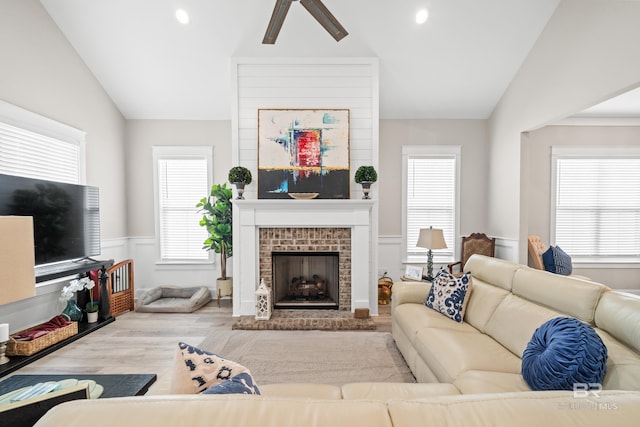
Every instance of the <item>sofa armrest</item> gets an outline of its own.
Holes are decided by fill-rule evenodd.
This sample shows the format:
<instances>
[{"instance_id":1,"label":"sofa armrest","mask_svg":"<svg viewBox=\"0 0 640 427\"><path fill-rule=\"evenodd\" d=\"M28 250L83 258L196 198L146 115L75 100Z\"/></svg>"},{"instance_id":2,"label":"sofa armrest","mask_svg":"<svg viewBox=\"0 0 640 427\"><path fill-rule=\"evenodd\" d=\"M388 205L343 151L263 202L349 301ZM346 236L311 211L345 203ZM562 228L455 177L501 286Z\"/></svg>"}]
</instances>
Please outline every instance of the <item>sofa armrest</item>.
<instances>
[{"instance_id":1,"label":"sofa armrest","mask_svg":"<svg viewBox=\"0 0 640 427\"><path fill-rule=\"evenodd\" d=\"M406 303L412 303L423 304L425 301L429 292L431 285L430 283L414 282L395 282L392 288L392 312L398 305Z\"/></svg>"}]
</instances>

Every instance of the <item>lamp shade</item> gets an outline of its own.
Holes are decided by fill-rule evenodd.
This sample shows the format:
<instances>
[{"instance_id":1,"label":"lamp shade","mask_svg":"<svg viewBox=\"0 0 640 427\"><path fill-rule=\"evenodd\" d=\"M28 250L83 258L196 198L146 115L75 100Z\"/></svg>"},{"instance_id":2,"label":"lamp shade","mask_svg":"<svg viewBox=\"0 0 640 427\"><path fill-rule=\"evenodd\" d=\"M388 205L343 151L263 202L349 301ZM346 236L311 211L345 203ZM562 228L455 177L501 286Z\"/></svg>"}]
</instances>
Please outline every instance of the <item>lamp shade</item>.
<instances>
[{"instance_id":1,"label":"lamp shade","mask_svg":"<svg viewBox=\"0 0 640 427\"><path fill-rule=\"evenodd\" d=\"M428 249L443 249L447 248L442 229L435 229L433 227L420 229L419 238L415 246Z\"/></svg>"}]
</instances>

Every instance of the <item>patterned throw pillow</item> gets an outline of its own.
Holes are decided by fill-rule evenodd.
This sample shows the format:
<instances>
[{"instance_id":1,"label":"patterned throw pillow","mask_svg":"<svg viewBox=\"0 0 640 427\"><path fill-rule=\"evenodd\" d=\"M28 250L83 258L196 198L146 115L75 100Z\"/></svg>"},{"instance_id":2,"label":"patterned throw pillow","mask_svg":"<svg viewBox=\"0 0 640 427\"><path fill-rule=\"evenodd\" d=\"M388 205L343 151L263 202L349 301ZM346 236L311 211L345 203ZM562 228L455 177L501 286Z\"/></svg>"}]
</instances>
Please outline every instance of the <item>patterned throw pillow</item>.
<instances>
[{"instance_id":1,"label":"patterned throw pillow","mask_svg":"<svg viewBox=\"0 0 640 427\"><path fill-rule=\"evenodd\" d=\"M459 323L463 321L464 313L468 299L466 297L470 290L470 274L469 272L457 277L441 269L434 278L429 293L425 302L426 306L435 310Z\"/></svg>"},{"instance_id":2,"label":"patterned throw pillow","mask_svg":"<svg viewBox=\"0 0 640 427\"><path fill-rule=\"evenodd\" d=\"M558 246L550 246L549 249L542 254L543 262L546 271L553 273L564 275L570 275L572 272L572 258Z\"/></svg>"},{"instance_id":3,"label":"patterned throw pillow","mask_svg":"<svg viewBox=\"0 0 640 427\"><path fill-rule=\"evenodd\" d=\"M210 388L214 388L210 393L231 393L260 394L258 388L252 378L249 370L243 366L235 362L227 360L213 353L179 342L177 351L174 359L175 363L170 393L175 394L193 394L200 393Z\"/></svg>"}]
</instances>

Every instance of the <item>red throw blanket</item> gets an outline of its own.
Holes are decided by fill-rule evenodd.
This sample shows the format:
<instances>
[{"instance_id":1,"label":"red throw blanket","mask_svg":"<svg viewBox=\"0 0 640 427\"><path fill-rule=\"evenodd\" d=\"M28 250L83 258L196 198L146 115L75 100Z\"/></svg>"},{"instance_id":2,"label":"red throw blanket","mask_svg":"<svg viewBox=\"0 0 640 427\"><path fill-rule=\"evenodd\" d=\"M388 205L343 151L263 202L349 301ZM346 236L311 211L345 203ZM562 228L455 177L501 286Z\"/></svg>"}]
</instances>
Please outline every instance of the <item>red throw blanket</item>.
<instances>
[{"instance_id":1,"label":"red throw blanket","mask_svg":"<svg viewBox=\"0 0 640 427\"><path fill-rule=\"evenodd\" d=\"M70 324L71 322L67 321L64 317L58 315L46 322L41 324L34 328L30 330L21 332L11 336L17 341L31 341Z\"/></svg>"}]
</instances>

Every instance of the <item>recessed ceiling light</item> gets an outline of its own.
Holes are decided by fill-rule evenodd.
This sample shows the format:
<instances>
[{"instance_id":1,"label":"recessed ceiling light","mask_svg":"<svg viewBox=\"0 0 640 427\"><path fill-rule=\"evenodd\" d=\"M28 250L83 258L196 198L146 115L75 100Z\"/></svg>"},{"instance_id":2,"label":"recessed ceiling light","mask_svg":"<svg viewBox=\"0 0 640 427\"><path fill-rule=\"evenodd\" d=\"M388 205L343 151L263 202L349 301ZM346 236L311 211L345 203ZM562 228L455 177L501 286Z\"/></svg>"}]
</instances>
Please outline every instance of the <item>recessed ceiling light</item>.
<instances>
[{"instance_id":1,"label":"recessed ceiling light","mask_svg":"<svg viewBox=\"0 0 640 427\"><path fill-rule=\"evenodd\" d=\"M189 24L190 20L190 17L188 13L183 9L177 9L175 13L175 18L176 16L177 21L184 25Z\"/></svg>"},{"instance_id":2,"label":"recessed ceiling light","mask_svg":"<svg viewBox=\"0 0 640 427\"><path fill-rule=\"evenodd\" d=\"M418 11L415 18L417 24L422 24L426 22L428 18L429 14L428 10L426 9L422 9Z\"/></svg>"}]
</instances>

